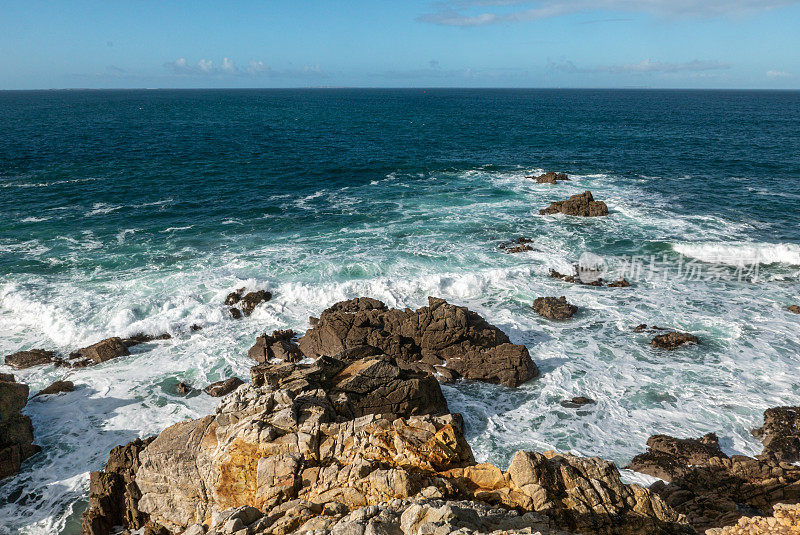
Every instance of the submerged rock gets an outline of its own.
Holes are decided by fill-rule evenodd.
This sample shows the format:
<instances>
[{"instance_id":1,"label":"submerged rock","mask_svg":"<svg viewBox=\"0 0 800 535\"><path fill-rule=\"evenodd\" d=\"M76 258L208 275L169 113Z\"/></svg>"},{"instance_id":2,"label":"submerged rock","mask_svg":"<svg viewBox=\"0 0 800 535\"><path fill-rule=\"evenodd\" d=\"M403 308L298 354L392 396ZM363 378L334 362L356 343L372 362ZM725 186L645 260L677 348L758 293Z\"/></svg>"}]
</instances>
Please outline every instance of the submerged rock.
<instances>
[{"instance_id":1,"label":"submerged rock","mask_svg":"<svg viewBox=\"0 0 800 535\"><path fill-rule=\"evenodd\" d=\"M377 299L359 298L338 303L323 312L319 319L312 318L311 327L299 341L299 348L305 356L312 358L337 355L346 350L361 347L372 347L396 359L400 366L434 373L445 370L465 379L479 380L514 387L538 375L538 369L531 359L526 346L512 344L504 333L467 308L452 305L441 299L429 297L429 305L415 311L391 309Z\"/></svg>"},{"instance_id":2,"label":"submerged rock","mask_svg":"<svg viewBox=\"0 0 800 535\"><path fill-rule=\"evenodd\" d=\"M34 444L33 428L30 418L21 412L28 403L29 386L16 382L13 376L8 374L3 374L0 378L0 480L19 472L22 462L41 450L39 446Z\"/></svg>"},{"instance_id":3,"label":"submerged rock","mask_svg":"<svg viewBox=\"0 0 800 535\"><path fill-rule=\"evenodd\" d=\"M767 458L785 462L795 462L800 461L800 407L785 406L766 409L764 413L764 426L753 431L753 435L759 438L764 446L761 456Z\"/></svg>"},{"instance_id":4,"label":"submerged rock","mask_svg":"<svg viewBox=\"0 0 800 535\"><path fill-rule=\"evenodd\" d=\"M14 368L19 369L29 368L34 366L48 364L53 362L57 352L41 349L33 349L25 351L21 351L5 356L5 364Z\"/></svg>"},{"instance_id":5,"label":"submerged rock","mask_svg":"<svg viewBox=\"0 0 800 535\"><path fill-rule=\"evenodd\" d=\"M536 250L532 246L528 245L533 242L530 238L521 237L517 239L509 242L502 243L497 247L507 254L513 254L523 252L532 251Z\"/></svg>"},{"instance_id":6,"label":"submerged rock","mask_svg":"<svg viewBox=\"0 0 800 535\"><path fill-rule=\"evenodd\" d=\"M699 344L699 339L694 335L687 333L674 331L662 335L658 335L653 338L650 344L660 349L673 350L687 343Z\"/></svg>"},{"instance_id":7,"label":"submerged rock","mask_svg":"<svg viewBox=\"0 0 800 535\"><path fill-rule=\"evenodd\" d=\"M607 216L609 212L605 203L601 201L595 201L590 191L585 191L584 193L575 195L564 201L560 201L552 202L549 207L539 210L540 215L547 215L559 213L568 215L588 217Z\"/></svg>"},{"instance_id":8,"label":"submerged rock","mask_svg":"<svg viewBox=\"0 0 800 535\"><path fill-rule=\"evenodd\" d=\"M594 399L582 396L572 397L570 400L562 400L560 403L563 407L568 408L579 408L585 405L590 404L594 404L596 403Z\"/></svg>"},{"instance_id":9,"label":"submerged rock","mask_svg":"<svg viewBox=\"0 0 800 535\"><path fill-rule=\"evenodd\" d=\"M665 480L653 484L649 489L661 496L673 509L684 514L697 531L735 524L741 516L767 515L774 504L797 502L800 498L800 467L770 459L757 459L739 455L729 457L720 450L717 435L709 434L699 439L678 439L664 435L655 435L648 440L648 452L635 457L628 468Z\"/></svg>"},{"instance_id":10,"label":"submerged rock","mask_svg":"<svg viewBox=\"0 0 800 535\"><path fill-rule=\"evenodd\" d=\"M204 388L204 392L213 397L220 397L225 396L233 391L245 382L243 380L237 377L232 377L227 379L221 380L210 384Z\"/></svg>"},{"instance_id":11,"label":"submerged rock","mask_svg":"<svg viewBox=\"0 0 800 535\"><path fill-rule=\"evenodd\" d=\"M566 297L562 296L558 298L552 297L540 297L534 300L533 307L536 312L543 317L555 320L565 320L570 318L578 311L578 307L567 302Z\"/></svg>"},{"instance_id":12,"label":"submerged rock","mask_svg":"<svg viewBox=\"0 0 800 535\"><path fill-rule=\"evenodd\" d=\"M563 173L547 172L537 176L531 176L525 178L535 179L537 183L555 184L559 181L568 181L570 180L567 174Z\"/></svg>"}]
</instances>

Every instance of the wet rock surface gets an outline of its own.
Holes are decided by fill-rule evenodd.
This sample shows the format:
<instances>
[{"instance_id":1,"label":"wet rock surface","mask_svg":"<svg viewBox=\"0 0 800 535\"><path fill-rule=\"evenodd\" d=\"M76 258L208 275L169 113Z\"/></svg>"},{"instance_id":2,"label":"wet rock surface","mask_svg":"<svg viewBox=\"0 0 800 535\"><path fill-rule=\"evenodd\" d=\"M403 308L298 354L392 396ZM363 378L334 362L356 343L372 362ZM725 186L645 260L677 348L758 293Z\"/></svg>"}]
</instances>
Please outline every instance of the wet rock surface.
<instances>
[{"instance_id":1,"label":"wet rock surface","mask_svg":"<svg viewBox=\"0 0 800 535\"><path fill-rule=\"evenodd\" d=\"M87 347L78 350L70 354L68 360L59 361L55 364L71 367L83 367L96 365L121 356L126 356L130 355L129 346L120 337L113 337L101 341Z\"/></svg>"},{"instance_id":2,"label":"wet rock surface","mask_svg":"<svg viewBox=\"0 0 800 535\"><path fill-rule=\"evenodd\" d=\"M497 248L508 254L513 254L530 251L535 251L536 249L531 246L532 240L525 237L521 237L514 240L501 243Z\"/></svg>"},{"instance_id":3,"label":"wet rock surface","mask_svg":"<svg viewBox=\"0 0 800 535\"><path fill-rule=\"evenodd\" d=\"M228 294L224 302L225 306L230 306L229 312L234 319L239 319L244 316L250 316L257 306L262 303L269 301L272 297L272 293L265 290L258 290L245 293L245 288L241 288ZM235 308L233 305L237 305Z\"/></svg>"},{"instance_id":4,"label":"wet rock surface","mask_svg":"<svg viewBox=\"0 0 800 535\"><path fill-rule=\"evenodd\" d=\"M28 401L29 387L25 384L17 382L11 374L0 374L0 479L16 474L20 469L21 463L41 450L34 443L33 427L29 417L21 412L26 406Z\"/></svg>"},{"instance_id":5,"label":"wet rock surface","mask_svg":"<svg viewBox=\"0 0 800 535\"><path fill-rule=\"evenodd\" d=\"M55 394L71 392L75 390L75 386L72 381L64 380L59 380L54 382L50 385L41 390L36 394L32 397L36 397Z\"/></svg>"},{"instance_id":6,"label":"wet rock surface","mask_svg":"<svg viewBox=\"0 0 800 535\"><path fill-rule=\"evenodd\" d=\"M560 213L568 215L587 217L607 216L609 213L607 206L603 201L595 201L590 191L585 191L584 193L571 196L567 200L552 202L549 207L539 210L540 215L548 215Z\"/></svg>"},{"instance_id":7,"label":"wet rock surface","mask_svg":"<svg viewBox=\"0 0 800 535\"><path fill-rule=\"evenodd\" d=\"M570 180L567 174L563 173L547 172L540 175L527 177L526 178L534 179L537 183L542 184L542 183L549 184L555 184L559 181L568 181Z\"/></svg>"},{"instance_id":8,"label":"wet rock surface","mask_svg":"<svg viewBox=\"0 0 800 535\"><path fill-rule=\"evenodd\" d=\"M753 435L759 438L765 447L760 457L786 462L795 462L800 461L800 407L785 406L767 409L764 414L764 425L760 428L754 430Z\"/></svg>"},{"instance_id":9,"label":"wet rock surface","mask_svg":"<svg viewBox=\"0 0 800 535\"><path fill-rule=\"evenodd\" d=\"M650 344L657 348L669 350L673 350L686 344L699 344L699 339L693 334L673 331L665 334L657 335L652 340Z\"/></svg>"},{"instance_id":10,"label":"wet rock surface","mask_svg":"<svg viewBox=\"0 0 800 535\"><path fill-rule=\"evenodd\" d=\"M789 311L796 314L800 314L800 306L796 305L792 305L787 308L788 312Z\"/></svg>"},{"instance_id":11,"label":"wet rock surface","mask_svg":"<svg viewBox=\"0 0 800 535\"><path fill-rule=\"evenodd\" d=\"M579 408L588 405L596 403L594 399L583 396L578 396L572 398L568 400L563 400L559 403L564 407L567 408Z\"/></svg>"},{"instance_id":12,"label":"wet rock surface","mask_svg":"<svg viewBox=\"0 0 800 535\"><path fill-rule=\"evenodd\" d=\"M230 393L244 383L244 381L237 377L232 377L212 383L204 388L204 392L213 397L221 397Z\"/></svg>"},{"instance_id":13,"label":"wet rock surface","mask_svg":"<svg viewBox=\"0 0 800 535\"><path fill-rule=\"evenodd\" d=\"M6 365L16 369L25 369L30 367L52 363L56 356L56 352L42 349L33 349L25 351L20 351L6 356L4 360Z\"/></svg>"},{"instance_id":14,"label":"wet rock surface","mask_svg":"<svg viewBox=\"0 0 800 535\"><path fill-rule=\"evenodd\" d=\"M302 359L303 355L295 339L297 334L291 330L276 330L270 335L263 334L257 338L256 343L249 349L248 356L252 359L262 364L272 360L277 360L289 362L295 362Z\"/></svg>"},{"instance_id":15,"label":"wet rock surface","mask_svg":"<svg viewBox=\"0 0 800 535\"><path fill-rule=\"evenodd\" d=\"M540 297L534 300L533 305L534 310L541 316L554 320L565 320L570 318L578 311L578 307L567 302L566 297L562 296L558 298L552 297Z\"/></svg>"},{"instance_id":16,"label":"wet rock surface","mask_svg":"<svg viewBox=\"0 0 800 535\"><path fill-rule=\"evenodd\" d=\"M601 278L599 272L583 269L576 265L574 268L576 274L564 274L552 269L548 272L550 277L571 283L599 287L622 288L630 287L631 285L627 280L623 278L610 282L608 282Z\"/></svg>"},{"instance_id":17,"label":"wet rock surface","mask_svg":"<svg viewBox=\"0 0 800 535\"><path fill-rule=\"evenodd\" d=\"M400 366L430 373L445 372L457 377L501 384L514 387L538 375L538 369L531 359L525 346L511 343L504 333L467 308L452 305L441 299L429 297L429 305L416 310L390 309L380 301L369 298L359 298L338 303L323 312L320 318L312 318L311 327L299 341L299 348L306 357L314 358L324 355L333 356L353 348L371 347L396 359Z\"/></svg>"}]
</instances>

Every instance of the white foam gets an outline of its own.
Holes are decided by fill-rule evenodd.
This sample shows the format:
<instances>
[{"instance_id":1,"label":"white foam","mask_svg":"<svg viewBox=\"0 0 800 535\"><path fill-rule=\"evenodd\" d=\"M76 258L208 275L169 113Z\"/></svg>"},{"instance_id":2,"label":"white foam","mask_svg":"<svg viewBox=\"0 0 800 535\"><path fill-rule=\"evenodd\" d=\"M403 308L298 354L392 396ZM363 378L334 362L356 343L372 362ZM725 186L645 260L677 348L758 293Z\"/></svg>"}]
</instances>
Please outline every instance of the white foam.
<instances>
[{"instance_id":1,"label":"white foam","mask_svg":"<svg viewBox=\"0 0 800 535\"><path fill-rule=\"evenodd\" d=\"M800 245L781 243L760 243L738 242L721 243L717 242L707 242L703 243L677 243L672 245L673 250L678 253L705 262L730 265L734 266L760 264L783 264L795 266L800 265Z\"/></svg>"}]
</instances>

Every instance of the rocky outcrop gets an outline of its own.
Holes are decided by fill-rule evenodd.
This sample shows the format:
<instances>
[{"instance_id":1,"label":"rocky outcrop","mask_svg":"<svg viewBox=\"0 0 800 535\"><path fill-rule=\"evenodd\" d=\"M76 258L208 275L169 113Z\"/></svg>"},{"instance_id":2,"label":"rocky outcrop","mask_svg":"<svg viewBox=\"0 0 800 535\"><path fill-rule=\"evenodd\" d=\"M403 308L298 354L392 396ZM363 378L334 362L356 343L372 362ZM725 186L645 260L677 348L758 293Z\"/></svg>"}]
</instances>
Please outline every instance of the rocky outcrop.
<instances>
[{"instance_id":1,"label":"rocky outcrop","mask_svg":"<svg viewBox=\"0 0 800 535\"><path fill-rule=\"evenodd\" d=\"M757 437L762 441L764 448L761 457L777 461L788 462L800 461L800 407L793 407L786 406L767 409L764 414L764 426L753 431L753 435Z\"/></svg>"},{"instance_id":2,"label":"rocky outcrop","mask_svg":"<svg viewBox=\"0 0 800 535\"><path fill-rule=\"evenodd\" d=\"M736 525L720 528L713 528L705 531L706 535L797 535L800 531L800 504L776 504L773 508L773 516L767 517L758 516L752 517L741 517Z\"/></svg>"},{"instance_id":3,"label":"rocky outcrop","mask_svg":"<svg viewBox=\"0 0 800 535\"><path fill-rule=\"evenodd\" d=\"M497 247L507 254L512 254L531 251L537 250L528 244L532 243L532 239L521 237L514 240L507 242L502 243Z\"/></svg>"},{"instance_id":4,"label":"rocky outcrop","mask_svg":"<svg viewBox=\"0 0 800 535\"><path fill-rule=\"evenodd\" d=\"M633 328L633 332L637 333L646 332L653 332L662 331L666 329L653 325L649 327L647 324L640 324Z\"/></svg>"},{"instance_id":5,"label":"rocky outcrop","mask_svg":"<svg viewBox=\"0 0 800 535\"><path fill-rule=\"evenodd\" d=\"M163 333L159 335L150 335L143 333L139 333L135 335L127 338L122 339L123 344L127 347L131 347L137 345L151 342L159 340L167 340L173 337L168 333Z\"/></svg>"},{"instance_id":6,"label":"rocky outcrop","mask_svg":"<svg viewBox=\"0 0 800 535\"><path fill-rule=\"evenodd\" d=\"M228 306L232 306L229 310L233 318L238 319L243 316L249 316L260 303L269 301L272 297L272 293L265 290L258 290L244 294L245 288L241 288L228 294L224 303ZM233 307L233 305L238 305L238 307Z\"/></svg>"},{"instance_id":7,"label":"rocky outcrop","mask_svg":"<svg viewBox=\"0 0 800 535\"><path fill-rule=\"evenodd\" d=\"M560 403L563 407L568 408L579 408L585 405L592 404L596 403L594 399L583 396L578 396L572 398L568 400L562 400Z\"/></svg>"},{"instance_id":8,"label":"rocky outcrop","mask_svg":"<svg viewBox=\"0 0 800 535\"><path fill-rule=\"evenodd\" d=\"M534 310L541 316L549 319L558 320L565 320L570 318L578 311L578 307L567 302L566 297L562 296L558 298L552 297L540 297L534 300L533 305Z\"/></svg>"},{"instance_id":9,"label":"rocky outcrop","mask_svg":"<svg viewBox=\"0 0 800 535\"><path fill-rule=\"evenodd\" d=\"M21 351L5 356L5 364L16 369L23 369L39 365L52 363L56 356L56 352L42 349L33 349L25 351Z\"/></svg>"},{"instance_id":10,"label":"rocky outcrop","mask_svg":"<svg viewBox=\"0 0 800 535\"><path fill-rule=\"evenodd\" d=\"M1 374L0 379L0 479L10 476L19 472L21 463L39 451L39 447L33 444L34 439L32 422L29 417L21 413L28 401L29 388L25 384L16 382L13 376L8 374Z\"/></svg>"},{"instance_id":11,"label":"rocky outcrop","mask_svg":"<svg viewBox=\"0 0 800 535\"><path fill-rule=\"evenodd\" d=\"M535 179L537 183L555 184L559 181L568 181L570 180L567 174L563 173L547 172L537 176L531 176L525 178Z\"/></svg>"},{"instance_id":12,"label":"rocky outcrop","mask_svg":"<svg viewBox=\"0 0 800 535\"><path fill-rule=\"evenodd\" d=\"M575 195L564 201L560 201L552 202L549 207L539 210L540 215L548 215L560 213L568 215L587 217L606 216L610 213L605 203L601 201L595 201L590 191L585 191L584 193Z\"/></svg>"},{"instance_id":13,"label":"rocky outcrop","mask_svg":"<svg viewBox=\"0 0 800 535\"><path fill-rule=\"evenodd\" d=\"M787 310L796 314L800 314L800 306L796 305L792 305L788 307Z\"/></svg>"},{"instance_id":14,"label":"rocky outcrop","mask_svg":"<svg viewBox=\"0 0 800 535\"><path fill-rule=\"evenodd\" d=\"M623 278L610 282L606 281L600 277L598 272L590 270L582 269L577 265L574 266L576 275L563 274L551 268L549 273L550 277L562 280L566 282L591 286L602 287L619 287L626 288L632 286L627 280Z\"/></svg>"},{"instance_id":15,"label":"rocky outcrop","mask_svg":"<svg viewBox=\"0 0 800 535\"><path fill-rule=\"evenodd\" d=\"M538 369L531 359L526 346L512 344L504 333L467 308L452 305L441 299L429 297L429 305L415 311L409 310L389 309L383 302L368 298L359 298L338 303L323 312L319 319L311 318L311 327L299 341L299 348L306 357L314 358L324 355L332 356L356 348L373 348L396 359L400 366L452 378L461 377L514 387L538 375Z\"/></svg>"},{"instance_id":16,"label":"rocky outcrop","mask_svg":"<svg viewBox=\"0 0 800 535\"><path fill-rule=\"evenodd\" d=\"M116 532L116 526L131 530L143 529L145 535L168 535L168 531L150 522L147 514L140 511L138 506L141 494L134 479L140 466L139 455L156 437L151 437L145 440L137 439L123 446L118 446L112 450L104 470L92 472L90 476L90 490L89 507L84 513L82 519L82 534L87 535L106 535Z\"/></svg>"},{"instance_id":17,"label":"rocky outcrop","mask_svg":"<svg viewBox=\"0 0 800 535\"><path fill-rule=\"evenodd\" d=\"M669 350L673 350L685 344L699 344L699 339L694 335L687 333L674 331L664 334L655 336L650 343L657 348Z\"/></svg>"},{"instance_id":18,"label":"rocky outcrop","mask_svg":"<svg viewBox=\"0 0 800 535\"><path fill-rule=\"evenodd\" d=\"M221 397L230 393L244 383L244 381L237 377L231 377L210 384L203 389L207 394L213 397Z\"/></svg>"},{"instance_id":19,"label":"rocky outcrop","mask_svg":"<svg viewBox=\"0 0 800 535\"><path fill-rule=\"evenodd\" d=\"M34 398L46 395L51 395L61 393L72 392L75 388L73 381L63 380L57 380L50 385L41 390L32 397Z\"/></svg>"},{"instance_id":20,"label":"rocky outcrop","mask_svg":"<svg viewBox=\"0 0 800 535\"><path fill-rule=\"evenodd\" d=\"M272 360L276 360L290 362L296 362L302 359L303 355L298 345L295 341L296 333L291 330L276 330L269 336L265 333L258 337L255 344L249 349L248 356L252 359L262 364Z\"/></svg>"},{"instance_id":21,"label":"rocky outcrop","mask_svg":"<svg viewBox=\"0 0 800 535\"><path fill-rule=\"evenodd\" d=\"M130 355L128 348L129 347L120 337L113 337L101 341L87 347L78 350L70 354L68 360L62 360L56 361L57 365L72 367L83 367L96 365L118 357Z\"/></svg>"},{"instance_id":22,"label":"rocky outcrop","mask_svg":"<svg viewBox=\"0 0 800 535\"><path fill-rule=\"evenodd\" d=\"M657 435L650 438L647 443L649 451L634 458L628 468L665 480L653 484L649 489L661 496L674 510L684 514L692 525L699 531L735 524L741 516L767 515L774 504L800 502L800 467L769 459L757 459L738 455L730 457L720 450L716 435L709 434L699 439L678 439L663 435Z\"/></svg>"}]
</instances>

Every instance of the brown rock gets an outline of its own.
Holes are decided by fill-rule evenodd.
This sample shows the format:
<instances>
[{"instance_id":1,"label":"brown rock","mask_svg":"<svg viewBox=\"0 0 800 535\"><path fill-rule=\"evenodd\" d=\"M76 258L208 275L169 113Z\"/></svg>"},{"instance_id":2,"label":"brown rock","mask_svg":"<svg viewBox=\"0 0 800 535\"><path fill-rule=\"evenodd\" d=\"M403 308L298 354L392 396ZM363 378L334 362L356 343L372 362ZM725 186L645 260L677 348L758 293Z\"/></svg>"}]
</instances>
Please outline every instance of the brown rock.
<instances>
[{"instance_id":1,"label":"brown rock","mask_svg":"<svg viewBox=\"0 0 800 535\"><path fill-rule=\"evenodd\" d=\"M230 308L229 311L231 315L234 319L239 319L242 317L242 313L239 309L235 308Z\"/></svg>"},{"instance_id":2,"label":"brown rock","mask_svg":"<svg viewBox=\"0 0 800 535\"><path fill-rule=\"evenodd\" d=\"M245 382L237 377L232 377L227 379L218 381L211 384L204 388L204 391L209 395L213 397L221 397L230 393Z\"/></svg>"},{"instance_id":3,"label":"brown rock","mask_svg":"<svg viewBox=\"0 0 800 535\"><path fill-rule=\"evenodd\" d=\"M622 278L619 279L608 284L607 287L630 287L631 285L626 279Z\"/></svg>"},{"instance_id":4,"label":"brown rock","mask_svg":"<svg viewBox=\"0 0 800 535\"><path fill-rule=\"evenodd\" d=\"M603 216L607 216L609 212L605 203L601 201L595 201L590 191L585 191L584 193L571 196L568 200L552 202L549 207L540 210L540 215L547 215L559 213L570 215L588 217Z\"/></svg>"},{"instance_id":5,"label":"brown rock","mask_svg":"<svg viewBox=\"0 0 800 535\"><path fill-rule=\"evenodd\" d=\"M596 404L595 400L587 397L581 396L571 398L570 400L563 400L559 403L564 407L569 408L579 408L585 405L590 404Z\"/></svg>"},{"instance_id":6,"label":"brown rock","mask_svg":"<svg viewBox=\"0 0 800 535\"><path fill-rule=\"evenodd\" d=\"M187 395L191 393L195 392L195 388L183 382L179 382L176 386L176 392L180 395Z\"/></svg>"},{"instance_id":7,"label":"brown rock","mask_svg":"<svg viewBox=\"0 0 800 535\"><path fill-rule=\"evenodd\" d=\"M502 243L497 247L502 250L507 254L511 254L536 250L528 244L532 243L532 240L524 237L521 237L517 239L509 242Z\"/></svg>"},{"instance_id":8,"label":"brown rock","mask_svg":"<svg viewBox=\"0 0 800 535\"><path fill-rule=\"evenodd\" d=\"M245 316L249 316L254 310L257 305L263 302L269 301L273 296L270 292L263 290L260 290L248 293L243 296L239 304L241 311Z\"/></svg>"},{"instance_id":9,"label":"brown rock","mask_svg":"<svg viewBox=\"0 0 800 535\"><path fill-rule=\"evenodd\" d=\"M21 413L28 400L29 389L27 385L15 381L13 376L4 375L0 380L0 480L18 472L22 462L39 451L39 447L33 444L33 427L29 417Z\"/></svg>"},{"instance_id":10,"label":"brown rock","mask_svg":"<svg viewBox=\"0 0 800 535\"><path fill-rule=\"evenodd\" d=\"M68 364L75 367L95 365L122 356L131 355L127 347L121 338L117 337L113 337L101 341L92 345L78 350L70 354L71 362Z\"/></svg>"},{"instance_id":11,"label":"brown rock","mask_svg":"<svg viewBox=\"0 0 800 535\"><path fill-rule=\"evenodd\" d=\"M754 436L759 437L764 445L762 457L790 463L800 461L800 407L785 406L766 409L764 416L764 425L760 428L753 431Z\"/></svg>"},{"instance_id":12,"label":"brown rock","mask_svg":"<svg viewBox=\"0 0 800 535\"><path fill-rule=\"evenodd\" d=\"M41 390L36 394L32 397L36 397L45 395L49 395L74 391L75 387L73 381L63 380L58 380Z\"/></svg>"},{"instance_id":13,"label":"brown rock","mask_svg":"<svg viewBox=\"0 0 800 535\"><path fill-rule=\"evenodd\" d=\"M305 356L313 358L323 355L337 355L349 349L361 346L371 346L396 359L402 368L415 366L424 359L446 367L465 379L478 380L510 386L516 386L538 375L538 370L531 359L525 346L512 344L504 333L464 307L454 306L441 299L429 297L429 306L414 311L387 308L382 302L365 297L338 303L327 309L299 341L299 348Z\"/></svg>"},{"instance_id":14,"label":"brown rock","mask_svg":"<svg viewBox=\"0 0 800 535\"><path fill-rule=\"evenodd\" d=\"M698 344L700 340L692 334L673 331L662 335L658 335L653 338L650 344L660 349L673 350L685 344L689 343Z\"/></svg>"},{"instance_id":15,"label":"brown rock","mask_svg":"<svg viewBox=\"0 0 800 535\"><path fill-rule=\"evenodd\" d=\"M148 335L143 333L139 333L131 337L121 340L126 347L131 347L139 344L146 343L158 340L165 340L173 338L169 333L163 333L159 335Z\"/></svg>"},{"instance_id":16,"label":"brown rock","mask_svg":"<svg viewBox=\"0 0 800 535\"><path fill-rule=\"evenodd\" d=\"M244 292L245 288L241 288L228 294L224 302L225 305L230 306L237 304L241 299Z\"/></svg>"},{"instance_id":17,"label":"brown rock","mask_svg":"<svg viewBox=\"0 0 800 535\"><path fill-rule=\"evenodd\" d=\"M552 297L540 297L534 300L533 305L534 310L540 315L546 318L556 320L565 320L570 318L578 311L578 307L568 303L564 295L558 298Z\"/></svg>"},{"instance_id":18,"label":"brown rock","mask_svg":"<svg viewBox=\"0 0 800 535\"><path fill-rule=\"evenodd\" d=\"M56 352L40 349L31 349L33 350L21 351L5 356L5 364L17 369L23 369L39 365L48 364L53 362Z\"/></svg>"},{"instance_id":19,"label":"brown rock","mask_svg":"<svg viewBox=\"0 0 800 535\"><path fill-rule=\"evenodd\" d=\"M787 310L796 314L800 314L800 306L796 305L790 305Z\"/></svg>"},{"instance_id":20,"label":"brown rock","mask_svg":"<svg viewBox=\"0 0 800 535\"><path fill-rule=\"evenodd\" d=\"M568 175L564 173L547 172L538 176L525 177L528 178L535 179L537 183L555 184L559 181L569 181Z\"/></svg>"},{"instance_id":21,"label":"brown rock","mask_svg":"<svg viewBox=\"0 0 800 535\"><path fill-rule=\"evenodd\" d=\"M251 347L247 355L251 358L262 364L274 359L290 362L296 362L302 359L303 356L298 345L294 340L296 333L291 330L275 330L270 337L265 333L258 337L254 346Z\"/></svg>"}]
</instances>

